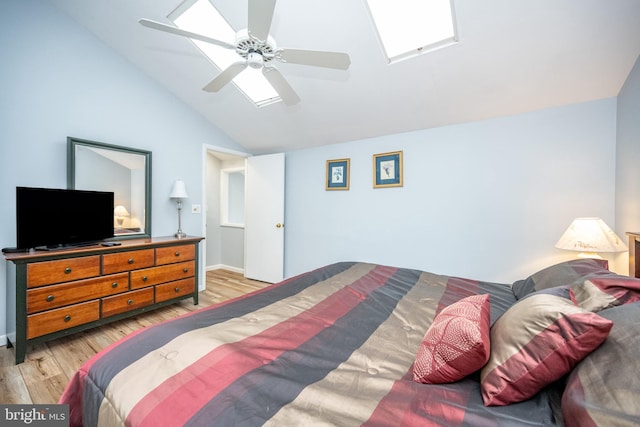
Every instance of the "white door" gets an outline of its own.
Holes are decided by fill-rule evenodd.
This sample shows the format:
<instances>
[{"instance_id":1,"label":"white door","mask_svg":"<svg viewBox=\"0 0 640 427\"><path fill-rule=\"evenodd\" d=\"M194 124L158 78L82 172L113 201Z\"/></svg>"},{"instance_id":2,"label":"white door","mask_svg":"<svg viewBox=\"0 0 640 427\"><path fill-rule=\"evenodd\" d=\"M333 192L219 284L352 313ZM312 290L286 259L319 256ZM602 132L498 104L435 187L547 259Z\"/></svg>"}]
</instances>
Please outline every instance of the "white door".
<instances>
[{"instance_id":1,"label":"white door","mask_svg":"<svg viewBox=\"0 0 640 427\"><path fill-rule=\"evenodd\" d=\"M270 283L275 283L283 280L284 274L284 188L285 160L284 153L251 157L246 158L245 193L245 254L244 273L245 277Z\"/></svg>"}]
</instances>

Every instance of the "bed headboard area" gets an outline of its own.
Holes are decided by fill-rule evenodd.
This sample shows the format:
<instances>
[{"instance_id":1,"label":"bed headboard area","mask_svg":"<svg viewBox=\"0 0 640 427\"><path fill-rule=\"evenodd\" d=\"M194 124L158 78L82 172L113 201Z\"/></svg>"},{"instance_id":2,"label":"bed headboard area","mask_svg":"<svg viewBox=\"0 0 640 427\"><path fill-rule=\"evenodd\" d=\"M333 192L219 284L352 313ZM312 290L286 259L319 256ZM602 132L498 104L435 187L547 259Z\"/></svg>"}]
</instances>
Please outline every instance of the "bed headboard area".
<instances>
[{"instance_id":1,"label":"bed headboard area","mask_svg":"<svg viewBox=\"0 0 640 427\"><path fill-rule=\"evenodd\" d=\"M626 232L629 239L628 245L629 249L629 276L633 277L640 278L640 232Z\"/></svg>"}]
</instances>

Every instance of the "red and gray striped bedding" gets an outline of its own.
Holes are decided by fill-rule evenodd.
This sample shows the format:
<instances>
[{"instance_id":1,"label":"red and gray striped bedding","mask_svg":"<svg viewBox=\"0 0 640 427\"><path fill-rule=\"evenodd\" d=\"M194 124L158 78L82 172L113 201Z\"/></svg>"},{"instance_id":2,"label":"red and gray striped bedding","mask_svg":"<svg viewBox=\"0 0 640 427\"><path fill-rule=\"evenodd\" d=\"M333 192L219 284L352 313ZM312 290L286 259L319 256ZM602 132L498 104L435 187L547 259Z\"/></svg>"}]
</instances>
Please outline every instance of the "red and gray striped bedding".
<instances>
[{"instance_id":1,"label":"red and gray striped bedding","mask_svg":"<svg viewBox=\"0 0 640 427\"><path fill-rule=\"evenodd\" d=\"M479 293L490 293L492 323L516 301L509 286L438 275L420 271L363 263L337 263L304 274L243 297L197 311L168 322L143 329L105 349L82 366L68 385L59 403L69 403L72 425L191 426L243 426L266 425L289 426L391 426L395 425L474 426L555 425L550 395L546 390L525 402L499 407L484 407L477 374L452 384L430 385L412 382L412 365L419 345L434 316L444 307L462 298Z\"/></svg>"}]
</instances>

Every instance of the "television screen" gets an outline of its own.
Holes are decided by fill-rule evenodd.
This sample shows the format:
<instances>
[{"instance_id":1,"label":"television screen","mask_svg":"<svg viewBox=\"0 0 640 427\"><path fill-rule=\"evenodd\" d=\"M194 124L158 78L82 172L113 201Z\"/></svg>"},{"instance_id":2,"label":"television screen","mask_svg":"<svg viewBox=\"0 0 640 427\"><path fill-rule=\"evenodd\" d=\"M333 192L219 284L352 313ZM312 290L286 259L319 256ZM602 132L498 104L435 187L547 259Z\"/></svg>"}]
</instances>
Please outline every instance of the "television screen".
<instances>
[{"instance_id":1,"label":"television screen","mask_svg":"<svg viewBox=\"0 0 640 427\"><path fill-rule=\"evenodd\" d=\"M108 192L21 187L16 187L17 248L24 249L47 247L49 248L98 242L114 235L114 192Z\"/></svg>"}]
</instances>

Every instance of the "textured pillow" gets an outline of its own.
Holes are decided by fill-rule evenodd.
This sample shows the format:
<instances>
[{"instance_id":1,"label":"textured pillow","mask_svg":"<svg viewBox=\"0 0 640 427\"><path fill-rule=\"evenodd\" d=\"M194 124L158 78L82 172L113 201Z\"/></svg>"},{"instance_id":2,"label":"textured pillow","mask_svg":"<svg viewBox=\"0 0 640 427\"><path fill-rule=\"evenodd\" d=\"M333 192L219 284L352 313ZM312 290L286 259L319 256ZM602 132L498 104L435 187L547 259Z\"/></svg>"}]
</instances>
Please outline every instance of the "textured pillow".
<instances>
[{"instance_id":1,"label":"textured pillow","mask_svg":"<svg viewBox=\"0 0 640 427\"><path fill-rule=\"evenodd\" d=\"M428 383L448 383L457 381L482 368L486 363L489 357L490 347L490 311L489 294L483 294L464 298L446 307L437 315L419 347L414 365L413 375L415 382Z\"/></svg>"},{"instance_id":2,"label":"textured pillow","mask_svg":"<svg viewBox=\"0 0 640 427\"><path fill-rule=\"evenodd\" d=\"M562 411L566 427L595 426L640 426L640 406L637 399L640 394L640 382L637 375L640 370L640 359L637 354L640 350L640 303L636 303L608 309L598 314L613 321L614 325L607 339L602 345L583 360L570 373L562 399Z\"/></svg>"},{"instance_id":3,"label":"textured pillow","mask_svg":"<svg viewBox=\"0 0 640 427\"><path fill-rule=\"evenodd\" d=\"M521 401L533 396L544 387L568 373L575 364L600 345L606 338L614 322L576 306L568 299L544 291L529 296L512 306L491 328L491 352L490 359L481 372L481 388L483 400L486 406L504 405Z\"/></svg>"},{"instance_id":4,"label":"textured pillow","mask_svg":"<svg viewBox=\"0 0 640 427\"><path fill-rule=\"evenodd\" d=\"M601 259L590 259L576 259L564 262L548 267L533 274L526 279L518 281L513 283L512 288L513 292L518 300L533 292L562 285L568 285L592 273L608 272L608 261Z\"/></svg>"}]
</instances>

